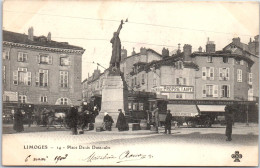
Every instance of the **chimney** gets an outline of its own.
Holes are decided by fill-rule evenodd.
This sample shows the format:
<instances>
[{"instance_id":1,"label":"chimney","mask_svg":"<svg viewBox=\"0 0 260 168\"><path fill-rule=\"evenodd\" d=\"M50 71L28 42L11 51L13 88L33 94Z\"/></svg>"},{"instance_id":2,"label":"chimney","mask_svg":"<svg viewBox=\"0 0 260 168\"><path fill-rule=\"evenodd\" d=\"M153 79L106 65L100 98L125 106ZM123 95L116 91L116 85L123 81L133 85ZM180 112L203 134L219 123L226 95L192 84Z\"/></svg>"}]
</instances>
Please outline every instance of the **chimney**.
<instances>
[{"instance_id":1,"label":"chimney","mask_svg":"<svg viewBox=\"0 0 260 168\"><path fill-rule=\"evenodd\" d=\"M199 52L202 52L202 48L201 45L198 49Z\"/></svg>"},{"instance_id":2,"label":"chimney","mask_svg":"<svg viewBox=\"0 0 260 168\"><path fill-rule=\"evenodd\" d=\"M162 50L162 56L165 56L163 57L168 56L169 56L169 50L164 48Z\"/></svg>"},{"instance_id":3,"label":"chimney","mask_svg":"<svg viewBox=\"0 0 260 168\"><path fill-rule=\"evenodd\" d=\"M51 41L51 33L49 32L47 36L47 41Z\"/></svg>"},{"instance_id":4,"label":"chimney","mask_svg":"<svg viewBox=\"0 0 260 168\"><path fill-rule=\"evenodd\" d=\"M33 41L33 36L34 38L33 31L33 27L30 27L28 30L28 39L31 41Z\"/></svg>"},{"instance_id":5,"label":"chimney","mask_svg":"<svg viewBox=\"0 0 260 168\"><path fill-rule=\"evenodd\" d=\"M127 50L125 48L124 50L124 46L123 49L121 51L121 61L123 61L126 57L127 59Z\"/></svg>"},{"instance_id":6,"label":"chimney","mask_svg":"<svg viewBox=\"0 0 260 168\"><path fill-rule=\"evenodd\" d=\"M97 67L97 69L95 69L93 75L93 79L95 79L100 75L100 71Z\"/></svg>"},{"instance_id":7,"label":"chimney","mask_svg":"<svg viewBox=\"0 0 260 168\"><path fill-rule=\"evenodd\" d=\"M214 53L215 51L215 46L214 41L209 41L209 37L206 45L206 52L209 53Z\"/></svg>"},{"instance_id":8,"label":"chimney","mask_svg":"<svg viewBox=\"0 0 260 168\"><path fill-rule=\"evenodd\" d=\"M140 50L140 54L142 55L146 55L146 48L145 47L141 47Z\"/></svg>"},{"instance_id":9,"label":"chimney","mask_svg":"<svg viewBox=\"0 0 260 168\"><path fill-rule=\"evenodd\" d=\"M132 55L135 55L136 53L134 50L136 49L134 48L133 47Z\"/></svg>"},{"instance_id":10,"label":"chimney","mask_svg":"<svg viewBox=\"0 0 260 168\"><path fill-rule=\"evenodd\" d=\"M190 56L192 52L192 46L188 44L186 44L183 46L184 60L185 61L191 61L191 57Z\"/></svg>"},{"instance_id":11,"label":"chimney","mask_svg":"<svg viewBox=\"0 0 260 168\"><path fill-rule=\"evenodd\" d=\"M233 38L232 41L235 45L239 45L240 43L240 38L238 36L237 38Z\"/></svg>"}]
</instances>

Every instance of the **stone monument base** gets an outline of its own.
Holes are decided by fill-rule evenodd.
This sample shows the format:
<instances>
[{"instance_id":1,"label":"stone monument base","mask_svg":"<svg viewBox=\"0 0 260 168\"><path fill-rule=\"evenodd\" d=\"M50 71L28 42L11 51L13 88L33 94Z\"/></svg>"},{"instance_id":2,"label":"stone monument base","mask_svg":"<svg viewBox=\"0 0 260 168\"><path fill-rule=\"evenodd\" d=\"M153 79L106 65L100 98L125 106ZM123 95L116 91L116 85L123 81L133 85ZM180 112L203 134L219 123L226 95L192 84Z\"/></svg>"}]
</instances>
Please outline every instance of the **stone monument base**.
<instances>
[{"instance_id":1,"label":"stone monument base","mask_svg":"<svg viewBox=\"0 0 260 168\"><path fill-rule=\"evenodd\" d=\"M103 122L104 114L106 112L111 116L114 121L112 127L115 127L119 113L118 108L119 110L120 108L125 115L125 108L126 103L123 101L127 101L124 97L124 88L123 81L120 75L112 76L107 75L109 76L103 80L102 97L101 106L101 110L96 118L95 125L97 127L101 127Z\"/></svg>"}]
</instances>

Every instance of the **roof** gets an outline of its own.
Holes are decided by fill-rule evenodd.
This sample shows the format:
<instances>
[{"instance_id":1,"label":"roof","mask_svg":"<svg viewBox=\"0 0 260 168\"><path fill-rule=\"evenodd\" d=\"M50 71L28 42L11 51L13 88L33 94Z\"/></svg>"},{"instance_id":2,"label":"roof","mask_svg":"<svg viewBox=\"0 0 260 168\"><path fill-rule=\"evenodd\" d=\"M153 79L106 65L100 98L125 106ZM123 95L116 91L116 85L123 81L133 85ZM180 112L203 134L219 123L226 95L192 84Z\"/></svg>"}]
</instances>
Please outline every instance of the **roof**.
<instances>
[{"instance_id":1,"label":"roof","mask_svg":"<svg viewBox=\"0 0 260 168\"><path fill-rule=\"evenodd\" d=\"M227 46L222 49L225 50L226 50L228 46L229 48L230 45L234 45L235 46L241 50L242 50L251 55L258 57L258 56L250 52L249 48L247 44L241 42L239 43L235 43L231 42L231 43L227 45Z\"/></svg>"},{"instance_id":2,"label":"roof","mask_svg":"<svg viewBox=\"0 0 260 168\"><path fill-rule=\"evenodd\" d=\"M169 66L175 66L175 62L180 61L184 62L183 63L183 66L186 68L190 68L198 70L199 68L200 67L196 64L192 62L187 62L183 61L182 57L180 57L184 54L182 53L180 53L178 54L173 57L168 57L161 60L156 61L152 61L152 62L146 64L142 64L142 65L138 70L138 72L133 72L133 71L129 73L132 75L136 74L142 71L146 71L147 72L151 71L150 67L155 67L156 69L164 65Z\"/></svg>"},{"instance_id":3,"label":"roof","mask_svg":"<svg viewBox=\"0 0 260 168\"><path fill-rule=\"evenodd\" d=\"M28 39L28 35L14 32L3 30L3 41L16 43L23 44L39 46L45 47L56 48L64 49L81 50L85 50L81 47L70 45L66 42L59 42L51 40L52 41L47 41L47 38L44 36L34 36L33 38L34 40L32 41Z\"/></svg>"},{"instance_id":4,"label":"roof","mask_svg":"<svg viewBox=\"0 0 260 168\"><path fill-rule=\"evenodd\" d=\"M254 62L253 60L249 58L242 55L236 54L231 54L230 52L226 52L220 53L222 52L218 53L220 52L210 53L202 52L204 53L200 52L195 52L191 54L191 57L200 56L206 56L221 57L234 57L239 59L243 59L247 61L249 62L247 63L253 64Z\"/></svg>"},{"instance_id":5,"label":"roof","mask_svg":"<svg viewBox=\"0 0 260 168\"><path fill-rule=\"evenodd\" d=\"M162 55L152 49L148 48L150 49L146 49L146 51L149 51L156 54L161 57L164 57ZM129 58L133 57L134 56L138 56L141 54L139 53L135 53L135 54L128 56L123 60L122 61L122 62Z\"/></svg>"}]
</instances>

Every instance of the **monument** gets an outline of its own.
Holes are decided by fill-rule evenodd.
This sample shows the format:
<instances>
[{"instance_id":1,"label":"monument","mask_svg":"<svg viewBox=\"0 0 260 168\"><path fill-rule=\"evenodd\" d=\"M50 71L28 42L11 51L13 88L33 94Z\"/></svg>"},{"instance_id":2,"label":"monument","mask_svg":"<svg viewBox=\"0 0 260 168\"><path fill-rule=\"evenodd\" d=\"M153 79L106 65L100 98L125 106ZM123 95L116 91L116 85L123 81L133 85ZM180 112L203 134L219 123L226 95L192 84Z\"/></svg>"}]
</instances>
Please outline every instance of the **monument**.
<instances>
[{"instance_id":1,"label":"monument","mask_svg":"<svg viewBox=\"0 0 260 168\"><path fill-rule=\"evenodd\" d=\"M101 110L99 114L96 119L96 124L94 124L98 127L102 125L104 114L106 112L113 118L114 122L113 126L111 127L115 127L116 123L119 113L118 109L122 109L123 113L125 114L125 113L128 109L128 101L127 103L128 96L128 92L127 86L122 73L120 70L121 52L121 42L119 36L121 28L122 30L123 21L124 20L122 20L117 31L118 32L114 32L113 37L110 42L112 43L112 54L110 62L110 66L108 70L108 74L106 76L103 81L102 90L102 95Z\"/></svg>"}]
</instances>

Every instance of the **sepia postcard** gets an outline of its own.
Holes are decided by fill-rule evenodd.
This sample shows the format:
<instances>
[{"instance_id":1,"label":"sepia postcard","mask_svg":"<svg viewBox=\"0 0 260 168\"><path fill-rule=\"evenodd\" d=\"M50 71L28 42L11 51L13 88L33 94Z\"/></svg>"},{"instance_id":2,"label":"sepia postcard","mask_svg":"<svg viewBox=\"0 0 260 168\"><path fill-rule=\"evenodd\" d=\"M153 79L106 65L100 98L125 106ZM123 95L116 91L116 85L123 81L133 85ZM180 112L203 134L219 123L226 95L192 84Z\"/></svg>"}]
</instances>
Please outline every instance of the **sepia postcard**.
<instances>
[{"instance_id":1,"label":"sepia postcard","mask_svg":"<svg viewBox=\"0 0 260 168\"><path fill-rule=\"evenodd\" d=\"M96 1L92 0L37 0L5 0L2 4L2 98L2 165L7 166L258 166L259 106L259 1L197 1L143 0L139 1L123 0Z\"/></svg>"}]
</instances>

